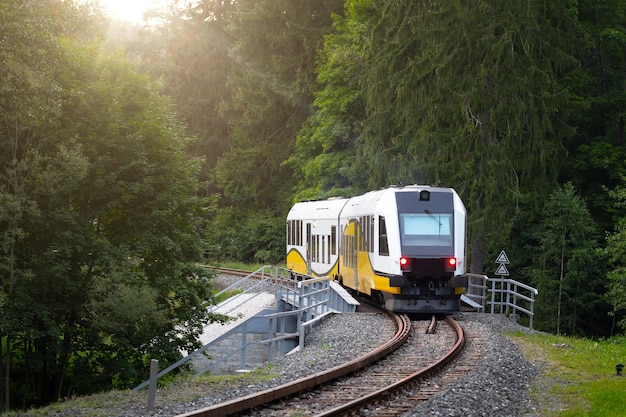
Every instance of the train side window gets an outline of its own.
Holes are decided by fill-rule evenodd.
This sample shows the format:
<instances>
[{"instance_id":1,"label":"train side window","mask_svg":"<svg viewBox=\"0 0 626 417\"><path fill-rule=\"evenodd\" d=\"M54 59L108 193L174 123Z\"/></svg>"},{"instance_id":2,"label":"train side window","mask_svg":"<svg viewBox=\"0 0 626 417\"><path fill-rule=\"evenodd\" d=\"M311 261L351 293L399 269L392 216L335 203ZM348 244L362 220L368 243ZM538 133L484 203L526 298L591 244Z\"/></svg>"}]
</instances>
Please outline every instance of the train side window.
<instances>
[{"instance_id":1,"label":"train side window","mask_svg":"<svg viewBox=\"0 0 626 417\"><path fill-rule=\"evenodd\" d=\"M331 247L332 243L331 240L331 236L327 235L327 259L328 263L331 263Z\"/></svg>"},{"instance_id":2,"label":"train side window","mask_svg":"<svg viewBox=\"0 0 626 417\"><path fill-rule=\"evenodd\" d=\"M388 240L387 235L386 224L384 216L379 216L379 255L384 256L389 256Z\"/></svg>"},{"instance_id":3,"label":"train side window","mask_svg":"<svg viewBox=\"0 0 626 417\"><path fill-rule=\"evenodd\" d=\"M311 233L311 225L310 223L306 223L306 229L305 240L307 243L307 261L311 261L312 249L313 241Z\"/></svg>"},{"instance_id":4,"label":"train side window","mask_svg":"<svg viewBox=\"0 0 626 417\"><path fill-rule=\"evenodd\" d=\"M336 255L336 250L337 234L337 230L336 226L331 226L331 242L330 240L331 245L330 250L332 255Z\"/></svg>"},{"instance_id":5,"label":"train side window","mask_svg":"<svg viewBox=\"0 0 626 417\"><path fill-rule=\"evenodd\" d=\"M301 220L297 220L296 223L295 241L296 245L301 246L302 246L302 222Z\"/></svg>"},{"instance_id":6,"label":"train side window","mask_svg":"<svg viewBox=\"0 0 626 417\"><path fill-rule=\"evenodd\" d=\"M370 253L374 253L374 217L372 216L368 216L367 219L367 237L368 235L367 244L367 251Z\"/></svg>"},{"instance_id":7,"label":"train side window","mask_svg":"<svg viewBox=\"0 0 626 417\"><path fill-rule=\"evenodd\" d=\"M358 250L363 251L365 250L365 244L366 230L365 226L364 217L361 217L358 222L359 228L359 243Z\"/></svg>"},{"instance_id":8,"label":"train side window","mask_svg":"<svg viewBox=\"0 0 626 417\"><path fill-rule=\"evenodd\" d=\"M313 255L312 259L314 262L318 262L319 260L319 236L317 235L313 235Z\"/></svg>"}]
</instances>

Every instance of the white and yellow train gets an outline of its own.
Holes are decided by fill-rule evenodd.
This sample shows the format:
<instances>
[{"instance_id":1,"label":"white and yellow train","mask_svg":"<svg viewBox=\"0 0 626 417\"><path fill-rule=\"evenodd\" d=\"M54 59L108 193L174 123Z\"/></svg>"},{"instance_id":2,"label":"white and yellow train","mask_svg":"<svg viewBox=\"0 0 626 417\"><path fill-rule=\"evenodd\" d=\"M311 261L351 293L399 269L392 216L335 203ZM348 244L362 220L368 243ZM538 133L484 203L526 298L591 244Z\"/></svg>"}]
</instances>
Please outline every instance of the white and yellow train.
<instances>
[{"instance_id":1,"label":"white and yellow train","mask_svg":"<svg viewBox=\"0 0 626 417\"><path fill-rule=\"evenodd\" d=\"M392 187L370 192L360 196L296 203L287 216L287 267L296 273L318 276L330 276L349 289L369 296L391 311L402 313L450 313L460 310L460 296L466 286L465 263L466 210L458 194L451 188L412 185Z\"/></svg>"}]
</instances>

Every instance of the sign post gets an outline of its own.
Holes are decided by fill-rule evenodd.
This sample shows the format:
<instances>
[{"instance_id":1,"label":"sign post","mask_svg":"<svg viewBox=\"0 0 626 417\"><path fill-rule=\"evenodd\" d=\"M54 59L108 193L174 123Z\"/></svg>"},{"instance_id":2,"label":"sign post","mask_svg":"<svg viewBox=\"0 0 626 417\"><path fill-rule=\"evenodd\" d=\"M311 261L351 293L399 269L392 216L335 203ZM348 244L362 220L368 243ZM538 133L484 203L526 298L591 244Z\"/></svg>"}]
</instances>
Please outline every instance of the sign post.
<instances>
[{"instance_id":1,"label":"sign post","mask_svg":"<svg viewBox=\"0 0 626 417\"><path fill-rule=\"evenodd\" d=\"M500 314L502 314L505 303L504 298L504 277L509 277L509 272L506 265L510 263L509 259L505 251L502 249L495 262L498 266L495 272L495 275L500 276L501 281L500 294ZM508 310L508 290L506 304Z\"/></svg>"}]
</instances>

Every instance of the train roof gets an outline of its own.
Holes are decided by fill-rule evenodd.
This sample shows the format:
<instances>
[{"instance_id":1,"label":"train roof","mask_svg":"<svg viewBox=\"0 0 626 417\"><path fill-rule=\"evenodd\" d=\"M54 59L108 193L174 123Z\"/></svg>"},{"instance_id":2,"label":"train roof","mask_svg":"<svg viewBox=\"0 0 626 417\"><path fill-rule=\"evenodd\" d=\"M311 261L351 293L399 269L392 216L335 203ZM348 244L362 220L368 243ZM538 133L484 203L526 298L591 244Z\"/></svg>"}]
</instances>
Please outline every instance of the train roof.
<instances>
[{"instance_id":1,"label":"train roof","mask_svg":"<svg viewBox=\"0 0 626 417\"><path fill-rule=\"evenodd\" d=\"M449 188L415 184L403 186L405 185L392 186L368 192L358 196L350 197L333 197L326 200L322 200L308 201L297 203L292 207L287 217L287 220L296 219L337 219L342 212L342 210L346 212L358 211L357 206L373 206L385 195L394 194L400 192L418 192L423 190L427 190L431 192L439 192L456 194L455 189Z\"/></svg>"},{"instance_id":2,"label":"train roof","mask_svg":"<svg viewBox=\"0 0 626 417\"><path fill-rule=\"evenodd\" d=\"M333 198L335 197L325 200L307 201L294 204L291 209L287 217L287 220L294 219L304 219L308 218L325 219L337 219L339 215L349 198Z\"/></svg>"}]
</instances>

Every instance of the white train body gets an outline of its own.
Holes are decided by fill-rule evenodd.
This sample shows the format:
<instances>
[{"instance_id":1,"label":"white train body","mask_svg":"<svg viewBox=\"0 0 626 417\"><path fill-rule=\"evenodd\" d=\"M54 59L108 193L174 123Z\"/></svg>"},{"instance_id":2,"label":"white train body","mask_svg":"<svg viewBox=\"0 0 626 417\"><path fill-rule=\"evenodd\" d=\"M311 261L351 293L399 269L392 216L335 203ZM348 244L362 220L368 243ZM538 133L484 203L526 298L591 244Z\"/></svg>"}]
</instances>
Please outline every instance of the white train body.
<instances>
[{"instance_id":1,"label":"white train body","mask_svg":"<svg viewBox=\"0 0 626 417\"><path fill-rule=\"evenodd\" d=\"M287 217L287 267L297 273L319 276L330 276L349 289L371 296L391 311L411 313L442 313L459 311L459 297L466 286L465 263L466 209L454 189L416 185L394 187L370 192L360 196L298 203L293 206Z\"/></svg>"}]
</instances>

